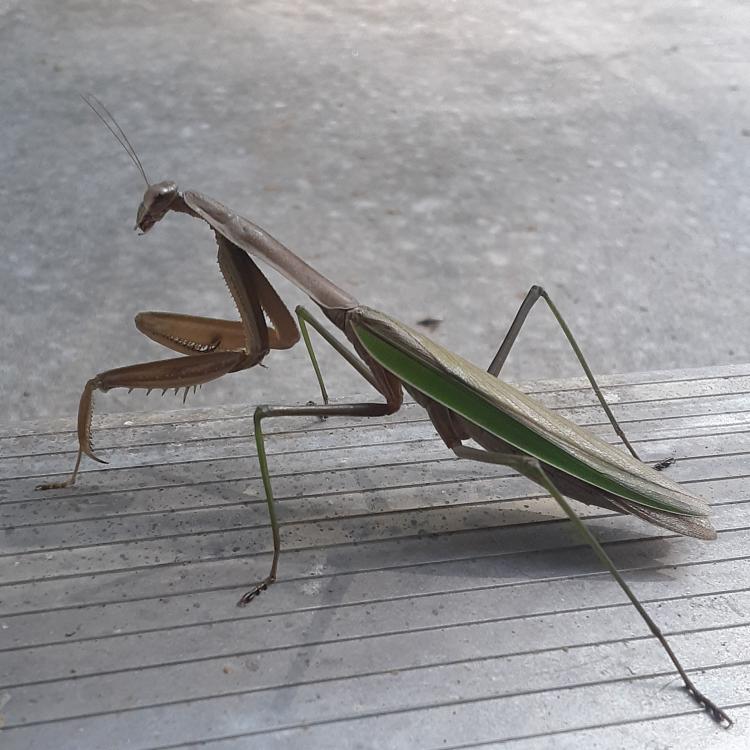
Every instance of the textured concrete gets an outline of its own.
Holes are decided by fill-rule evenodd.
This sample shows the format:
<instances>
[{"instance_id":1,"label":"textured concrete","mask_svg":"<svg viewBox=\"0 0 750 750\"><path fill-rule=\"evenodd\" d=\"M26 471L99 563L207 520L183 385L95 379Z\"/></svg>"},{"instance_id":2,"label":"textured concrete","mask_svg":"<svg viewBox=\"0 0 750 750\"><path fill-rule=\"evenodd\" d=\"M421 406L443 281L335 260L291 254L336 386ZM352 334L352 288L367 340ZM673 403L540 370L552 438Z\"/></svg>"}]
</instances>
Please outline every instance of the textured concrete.
<instances>
[{"instance_id":1,"label":"textured concrete","mask_svg":"<svg viewBox=\"0 0 750 750\"><path fill-rule=\"evenodd\" d=\"M0 0L0 163L0 309L4 331L0 370L4 420L73 413L84 381L99 370L164 356L132 327L132 315L143 308L232 316L232 305L216 267L210 232L189 217L174 216L141 239L131 229L144 184L120 148L77 96L92 90L116 113L153 180L168 178L217 198L262 225L363 301L413 324L424 317L443 318L434 337L475 361L487 363L529 285L542 282L558 302L598 373L748 361L750 154L750 5L740 0L692 2L489 2L435 3L417 0L368 4L229 0L119 3ZM192 403L305 401L315 395L315 383L300 348L268 357L267 366L205 387ZM517 379L578 373L577 365L548 315L538 311L509 361L508 374ZM174 406L174 400L114 392L97 400L101 411ZM345 365L324 357L337 396L364 390ZM284 281L278 283L291 306L304 299Z\"/></svg>"}]
</instances>

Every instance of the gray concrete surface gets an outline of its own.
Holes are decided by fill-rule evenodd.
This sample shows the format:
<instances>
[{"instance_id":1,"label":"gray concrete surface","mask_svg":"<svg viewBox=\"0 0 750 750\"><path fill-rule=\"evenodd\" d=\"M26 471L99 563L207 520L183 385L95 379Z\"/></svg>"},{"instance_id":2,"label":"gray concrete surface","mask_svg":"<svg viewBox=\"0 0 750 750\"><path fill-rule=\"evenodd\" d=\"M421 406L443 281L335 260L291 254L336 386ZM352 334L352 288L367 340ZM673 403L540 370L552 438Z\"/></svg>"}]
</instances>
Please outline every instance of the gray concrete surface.
<instances>
[{"instance_id":1,"label":"gray concrete surface","mask_svg":"<svg viewBox=\"0 0 750 750\"><path fill-rule=\"evenodd\" d=\"M268 571L272 543L263 489L243 435L253 428L245 406L221 408L221 418L205 423L205 408L139 415L102 417L112 466L88 465L76 492L38 498L35 482L70 470L59 419L43 421L20 438L0 425L0 483L4 565L0 565L0 695L4 696L1 750L577 750L746 750L750 745L750 560L747 555L750 365L679 371L659 383L639 384L640 377L606 379L639 452L649 462L674 453L681 458L668 473L708 500L719 539L709 544L672 535L637 518L578 503L579 512L626 573L699 687L737 722L727 733L692 702L659 644L554 502L529 481L491 464L454 460L414 404L378 424L347 418L321 426L308 419L284 419L285 434L270 434L267 442L282 525L278 582L248 608L235 607L238 596ZM609 440L613 436L593 406L596 397L575 379L549 383L541 398Z\"/></svg>"},{"instance_id":2,"label":"gray concrete surface","mask_svg":"<svg viewBox=\"0 0 750 750\"><path fill-rule=\"evenodd\" d=\"M362 300L413 324L425 316L444 319L434 337L477 362L488 362L529 285L542 282L556 298L598 373L748 362L750 154L750 4L737 0L674 3L637 0L432 3L418 0L357 3L203 1L183 2L0 1L0 163L0 307L4 342L0 359L3 421L73 413L85 379L104 369L163 356L160 349L134 331L131 316L142 308L232 316L232 304L216 268L214 243L206 228L188 217L172 217L143 238L131 230L144 184L122 151L77 96L92 91L115 111L150 174L211 195L261 224ZM305 401L315 395L314 380L300 348L268 357L267 366L205 387L192 404ZM508 364L510 378L578 375L577 365L547 313L537 312ZM113 392L98 399L99 411L174 407L175 399ZM326 355L324 365L339 396L364 390L345 365ZM277 282L291 306L303 299L287 282Z\"/></svg>"}]
</instances>

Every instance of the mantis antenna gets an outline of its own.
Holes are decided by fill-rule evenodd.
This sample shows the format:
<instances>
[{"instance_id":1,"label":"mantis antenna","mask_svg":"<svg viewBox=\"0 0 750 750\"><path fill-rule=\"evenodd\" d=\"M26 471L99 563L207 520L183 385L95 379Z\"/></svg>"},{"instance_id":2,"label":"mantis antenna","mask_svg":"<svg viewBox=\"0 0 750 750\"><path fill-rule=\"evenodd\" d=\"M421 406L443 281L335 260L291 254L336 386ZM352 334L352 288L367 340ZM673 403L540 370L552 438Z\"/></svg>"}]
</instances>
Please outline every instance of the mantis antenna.
<instances>
[{"instance_id":1,"label":"mantis antenna","mask_svg":"<svg viewBox=\"0 0 750 750\"><path fill-rule=\"evenodd\" d=\"M127 153L142 175L147 185L151 185L140 160L132 145L119 124L103 103L95 96L89 93L85 95L81 94L81 98L92 110L114 136Z\"/></svg>"}]
</instances>

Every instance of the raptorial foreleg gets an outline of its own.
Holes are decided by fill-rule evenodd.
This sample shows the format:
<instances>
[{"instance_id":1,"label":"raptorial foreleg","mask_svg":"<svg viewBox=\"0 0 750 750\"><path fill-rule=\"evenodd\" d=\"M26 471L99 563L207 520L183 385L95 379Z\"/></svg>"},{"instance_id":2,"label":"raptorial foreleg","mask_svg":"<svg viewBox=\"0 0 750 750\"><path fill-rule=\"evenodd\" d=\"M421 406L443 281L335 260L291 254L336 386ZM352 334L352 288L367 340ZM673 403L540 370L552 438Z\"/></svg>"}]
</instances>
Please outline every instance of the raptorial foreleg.
<instances>
[{"instance_id":1,"label":"raptorial foreleg","mask_svg":"<svg viewBox=\"0 0 750 750\"><path fill-rule=\"evenodd\" d=\"M77 430L79 447L75 465L71 476L65 481L40 484L37 489L42 490L64 488L74 484L78 473L83 453L99 463L106 463L94 453L91 437L91 428L93 412L93 398L96 391L106 392L114 388L157 390L187 390L215 379L244 366L247 356L244 351L236 352L220 352L182 357L132 365L103 372L88 381L83 390L79 404Z\"/></svg>"}]
</instances>

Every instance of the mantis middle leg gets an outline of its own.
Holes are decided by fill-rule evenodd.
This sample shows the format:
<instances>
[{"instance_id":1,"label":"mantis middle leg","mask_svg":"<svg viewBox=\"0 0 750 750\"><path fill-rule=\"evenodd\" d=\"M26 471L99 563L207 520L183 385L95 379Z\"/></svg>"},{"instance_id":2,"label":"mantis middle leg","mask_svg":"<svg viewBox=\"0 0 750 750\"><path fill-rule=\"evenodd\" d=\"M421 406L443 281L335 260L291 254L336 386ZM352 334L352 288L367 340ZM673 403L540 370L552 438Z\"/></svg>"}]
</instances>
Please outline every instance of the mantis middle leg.
<instances>
[{"instance_id":1,"label":"mantis middle leg","mask_svg":"<svg viewBox=\"0 0 750 750\"><path fill-rule=\"evenodd\" d=\"M274 498L267 458L262 422L268 417L317 416L323 418L334 416L380 417L396 412L402 404L402 392L400 384L394 377L377 365L372 370L368 363L349 350L304 308L298 306L296 310L305 341L326 401L323 405L312 404L296 406L260 406L255 410L254 419L255 439L259 463L272 530L273 542L273 556L269 575L243 595L238 602L238 606L244 607L275 582L281 545L278 520L276 515ZM356 369L384 398L384 402L329 404L313 349L305 328L305 321L314 327L328 343Z\"/></svg>"},{"instance_id":2,"label":"mantis middle leg","mask_svg":"<svg viewBox=\"0 0 750 750\"><path fill-rule=\"evenodd\" d=\"M363 403L287 406L260 406L255 410L254 419L255 439L260 469L271 523L273 543L273 554L270 572L265 578L242 595L236 606L244 607L275 582L276 578L281 546L279 525L275 509L275 502L267 460L262 421L270 417L315 416L321 417L342 416L377 417L392 413L398 409L400 405L372 402L374 403Z\"/></svg>"},{"instance_id":3,"label":"mantis middle leg","mask_svg":"<svg viewBox=\"0 0 750 750\"><path fill-rule=\"evenodd\" d=\"M313 346L307 329L308 324L317 331L326 342L352 366L355 370L378 391L378 385L371 371L363 361L343 344L319 321L304 307L300 305L295 308L295 312L306 348L318 381L324 405L329 403L329 398Z\"/></svg>"}]
</instances>

